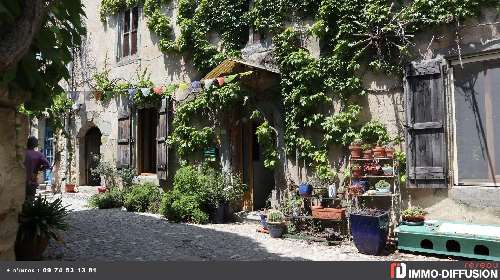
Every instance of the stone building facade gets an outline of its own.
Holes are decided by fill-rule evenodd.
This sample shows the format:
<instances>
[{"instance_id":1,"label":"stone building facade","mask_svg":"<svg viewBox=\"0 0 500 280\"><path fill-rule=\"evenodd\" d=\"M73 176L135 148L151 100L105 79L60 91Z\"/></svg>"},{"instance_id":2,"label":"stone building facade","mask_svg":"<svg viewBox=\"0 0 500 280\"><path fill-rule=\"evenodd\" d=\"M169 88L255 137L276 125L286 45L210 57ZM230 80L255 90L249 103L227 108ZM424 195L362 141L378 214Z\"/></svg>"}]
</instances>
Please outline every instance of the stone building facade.
<instances>
[{"instance_id":1,"label":"stone building facade","mask_svg":"<svg viewBox=\"0 0 500 280\"><path fill-rule=\"evenodd\" d=\"M186 81L199 80L203 78L191 65L189 60L180 55L163 54L157 49L158 38L148 30L140 9L137 32L137 53L122 58L118 40L120 32L117 17L112 17L103 25L98 14L100 0L87 0L85 4L87 32L83 48L72 66L73 79L68 86L68 91L74 95L77 104L68 123L73 153L66 151L61 152L61 162L68 162L69 155L74 154L70 164L62 164L59 177L83 185L89 184L88 161L89 138L100 134L100 140L94 142L104 161L116 163L119 138L119 124L120 112L126 102L121 96L105 104L94 100L92 74L108 66L112 78L128 81L133 80L137 72L147 68L155 85L161 85ZM423 206L429 213L429 218L484 223L500 224L500 191L495 181L491 184L481 184L471 181L463 183L458 174L468 163L457 160L460 153L457 139L466 135L457 135L457 120L453 105L456 101L452 95L454 82L450 69L455 69L466 62L480 60L496 61L500 49L499 16L495 11L485 10L481 18L468 20L458 33L448 26L426 32L418 37L414 48L415 62L432 61L440 65L438 74L443 83L442 131L444 136L442 144L442 166L424 166L431 170L439 169L442 174L433 179L417 172L415 167L413 184L411 173L408 179L410 187L402 187L403 203ZM364 105L363 118L378 120L386 125L390 134L408 137L408 96L414 94L406 86L411 79L400 77L391 77L366 71L360 74L369 94L359 100ZM255 41L254 36L250 36L247 46L242 50L242 67L275 75L270 53L272 41ZM282 162L287 177L296 185L311 178L303 163L288 158ZM158 181L154 168L141 166L141 153L146 153L136 144L130 154L142 179ZM253 167L255 178L272 178L261 182L256 179L254 189L259 184L269 192L268 185L279 182L275 174L267 174L256 161ZM227 143L221 143L221 159L224 165L231 164L230 158L231 148ZM319 43L312 38L305 43L312 54L319 55ZM342 152L332 146L330 153L330 162L337 162ZM165 11L175 19L177 12L175 4L169 4ZM431 187L416 182L431 179L439 182ZM495 130L495 124L489 121L488 131ZM142 128L138 124L134 126L136 136ZM170 177L175 171L175 164L170 164ZM405 151L410 147L402 143L398 148ZM69 166L73 170L70 178L66 178ZM142 112L147 119L147 114L156 114L158 111ZM489 143L499 142L492 135L489 139ZM174 24L174 33L179 34L179 27ZM259 202L268 195L259 194ZM142 118L136 114L136 121Z\"/></svg>"}]
</instances>

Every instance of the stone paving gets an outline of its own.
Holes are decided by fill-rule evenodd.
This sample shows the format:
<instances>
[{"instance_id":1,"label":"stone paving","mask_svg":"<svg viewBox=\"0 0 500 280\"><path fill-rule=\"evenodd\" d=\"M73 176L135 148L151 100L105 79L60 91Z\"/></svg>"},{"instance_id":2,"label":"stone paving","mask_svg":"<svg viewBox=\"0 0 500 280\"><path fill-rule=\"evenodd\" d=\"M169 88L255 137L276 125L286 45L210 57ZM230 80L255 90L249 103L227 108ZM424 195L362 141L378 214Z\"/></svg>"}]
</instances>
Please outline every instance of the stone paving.
<instances>
[{"instance_id":1,"label":"stone paving","mask_svg":"<svg viewBox=\"0 0 500 280\"><path fill-rule=\"evenodd\" d=\"M257 261L262 260L313 260L317 261L374 260L438 260L433 257L396 253L386 256L369 256L358 253L354 246L348 243L342 245L332 246L292 239L272 239L268 235L256 232L256 225L252 223L218 224L203 225L181 224L170 223L159 215L138 213L132 213L119 209L100 210L90 209L86 206L86 201L95 191L95 187L81 187L79 193L73 194L65 193L56 197L62 196L64 204L68 205L72 211L69 217L69 223L71 227L64 235L65 243L63 247L53 243L49 247L47 258L74 261L174 261L249 260Z\"/></svg>"}]
</instances>

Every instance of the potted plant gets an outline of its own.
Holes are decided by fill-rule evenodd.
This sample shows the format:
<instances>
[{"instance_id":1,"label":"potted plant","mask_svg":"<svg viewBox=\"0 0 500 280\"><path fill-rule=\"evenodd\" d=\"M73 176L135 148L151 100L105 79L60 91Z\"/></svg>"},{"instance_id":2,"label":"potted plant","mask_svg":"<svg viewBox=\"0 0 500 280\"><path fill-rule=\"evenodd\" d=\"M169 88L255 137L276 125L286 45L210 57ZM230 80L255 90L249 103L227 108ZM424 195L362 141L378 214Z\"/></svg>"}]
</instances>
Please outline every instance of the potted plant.
<instances>
[{"instance_id":1,"label":"potted plant","mask_svg":"<svg viewBox=\"0 0 500 280\"><path fill-rule=\"evenodd\" d=\"M350 144L349 149L351 154L351 158L355 159L359 159L361 157L361 153L362 149L361 147L362 143L362 140L360 139L356 139Z\"/></svg>"},{"instance_id":2,"label":"potted plant","mask_svg":"<svg viewBox=\"0 0 500 280\"><path fill-rule=\"evenodd\" d=\"M360 147L362 147L363 153L363 159L371 159L373 158L372 145L368 144L364 144Z\"/></svg>"},{"instance_id":3,"label":"potted plant","mask_svg":"<svg viewBox=\"0 0 500 280\"><path fill-rule=\"evenodd\" d=\"M386 176L390 176L394 175L393 171L393 167L389 164L385 164L382 168L383 174Z\"/></svg>"},{"instance_id":4,"label":"potted plant","mask_svg":"<svg viewBox=\"0 0 500 280\"><path fill-rule=\"evenodd\" d=\"M356 184L349 186L349 194L352 196L358 196L363 194L364 192L365 191L363 186L359 184Z\"/></svg>"},{"instance_id":5,"label":"potted plant","mask_svg":"<svg viewBox=\"0 0 500 280\"><path fill-rule=\"evenodd\" d=\"M69 182L65 184L65 192L70 193L76 193L77 191L77 189L76 184L72 183L73 182Z\"/></svg>"},{"instance_id":6,"label":"potted plant","mask_svg":"<svg viewBox=\"0 0 500 280\"><path fill-rule=\"evenodd\" d=\"M379 164L375 162L367 162L369 163L365 163L363 167L365 174L371 175L374 176L379 175L382 171L380 164Z\"/></svg>"},{"instance_id":7,"label":"potted plant","mask_svg":"<svg viewBox=\"0 0 500 280\"><path fill-rule=\"evenodd\" d=\"M376 146L373 149L373 154L374 158L385 158L386 156L385 149L382 145L382 142L380 141L378 141Z\"/></svg>"},{"instance_id":8,"label":"potted plant","mask_svg":"<svg viewBox=\"0 0 500 280\"><path fill-rule=\"evenodd\" d=\"M378 193L390 193L390 187L391 187L390 183L384 180L380 180L375 184L375 188Z\"/></svg>"},{"instance_id":9,"label":"potted plant","mask_svg":"<svg viewBox=\"0 0 500 280\"><path fill-rule=\"evenodd\" d=\"M353 185L360 185L362 186L364 191L365 191L369 190L370 186L370 184L369 180L365 178L360 178L362 179L353 179L352 182Z\"/></svg>"},{"instance_id":10,"label":"potted plant","mask_svg":"<svg viewBox=\"0 0 500 280\"><path fill-rule=\"evenodd\" d=\"M384 146L385 149L386 157L392 159L394 158L394 154L395 150L392 145L389 144Z\"/></svg>"},{"instance_id":11,"label":"potted plant","mask_svg":"<svg viewBox=\"0 0 500 280\"><path fill-rule=\"evenodd\" d=\"M419 207L410 207L406 209L401 212L403 223L407 225L421 225L424 223L425 219L425 214L426 214L425 210Z\"/></svg>"},{"instance_id":12,"label":"potted plant","mask_svg":"<svg viewBox=\"0 0 500 280\"><path fill-rule=\"evenodd\" d=\"M267 216L267 222L269 233L272 238L279 238L283 235L284 229L284 216L282 212L278 210L270 210Z\"/></svg>"},{"instance_id":13,"label":"potted plant","mask_svg":"<svg viewBox=\"0 0 500 280\"><path fill-rule=\"evenodd\" d=\"M44 251L47 247L50 238L60 241L59 232L66 230L68 226L65 220L68 213L66 207L62 206L62 201L60 198L50 202L41 195L32 200L25 201L22 211L19 218L19 228L15 246L16 260L40 260Z\"/></svg>"},{"instance_id":14,"label":"potted plant","mask_svg":"<svg viewBox=\"0 0 500 280\"><path fill-rule=\"evenodd\" d=\"M73 193L77 192L77 188L75 183L73 183L72 178L72 164L74 156L73 145L71 141L71 135L68 134L67 137L68 152L67 165L68 165L67 172L67 180L65 184L65 192L72 193Z\"/></svg>"},{"instance_id":15,"label":"potted plant","mask_svg":"<svg viewBox=\"0 0 500 280\"><path fill-rule=\"evenodd\" d=\"M361 209L350 214L349 218L351 226L351 231L354 243L359 252L364 254L375 255L379 254L384 249L386 244L389 225L389 217L388 212L378 209Z\"/></svg>"},{"instance_id":16,"label":"potted plant","mask_svg":"<svg viewBox=\"0 0 500 280\"><path fill-rule=\"evenodd\" d=\"M361 165L357 164L353 164L351 167L351 173L353 178L358 178L363 176L362 167Z\"/></svg>"}]
</instances>

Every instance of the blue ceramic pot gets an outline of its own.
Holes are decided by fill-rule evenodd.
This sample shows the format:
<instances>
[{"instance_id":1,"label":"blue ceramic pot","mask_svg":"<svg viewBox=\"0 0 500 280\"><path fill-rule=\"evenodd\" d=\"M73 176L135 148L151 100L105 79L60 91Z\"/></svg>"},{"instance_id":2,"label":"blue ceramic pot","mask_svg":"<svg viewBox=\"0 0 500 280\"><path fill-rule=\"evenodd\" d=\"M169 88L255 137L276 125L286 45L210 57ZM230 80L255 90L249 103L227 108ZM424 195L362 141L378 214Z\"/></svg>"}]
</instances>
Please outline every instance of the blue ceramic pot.
<instances>
[{"instance_id":1,"label":"blue ceramic pot","mask_svg":"<svg viewBox=\"0 0 500 280\"><path fill-rule=\"evenodd\" d=\"M281 238L283 234L284 230L284 225L280 223L269 223L268 225L269 233L272 238Z\"/></svg>"},{"instance_id":2,"label":"blue ceramic pot","mask_svg":"<svg viewBox=\"0 0 500 280\"><path fill-rule=\"evenodd\" d=\"M313 188L312 185L305 183L301 183L299 186L299 195L302 197L308 197L312 195Z\"/></svg>"},{"instance_id":3,"label":"blue ceramic pot","mask_svg":"<svg viewBox=\"0 0 500 280\"><path fill-rule=\"evenodd\" d=\"M385 247L387 239L389 219L388 213L384 213L378 216L369 216L358 214L350 214L351 230L354 243L359 252L364 254L375 255L379 254Z\"/></svg>"}]
</instances>

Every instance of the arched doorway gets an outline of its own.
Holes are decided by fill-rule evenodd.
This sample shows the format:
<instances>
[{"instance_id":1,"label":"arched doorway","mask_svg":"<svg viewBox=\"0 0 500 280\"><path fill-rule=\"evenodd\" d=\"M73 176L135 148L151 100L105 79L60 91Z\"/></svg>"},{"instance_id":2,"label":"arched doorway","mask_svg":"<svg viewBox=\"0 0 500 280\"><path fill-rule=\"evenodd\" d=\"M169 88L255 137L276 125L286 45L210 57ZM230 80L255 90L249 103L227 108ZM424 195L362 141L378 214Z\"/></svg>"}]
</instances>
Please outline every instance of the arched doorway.
<instances>
[{"instance_id":1,"label":"arched doorway","mask_svg":"<svg viewBox=\"0 0 500 280\"><path fill-rule=\"evenodd\" d=\"M97 167L99 163L100 159L100 155L101 137L102 135L100 131L97 127L91 127L87 132L85 136L85 164L86 184L92 186L99 186L101 183L100 176L96 176L91 173L92 169Z\"/></svg>"}]
</instances>

